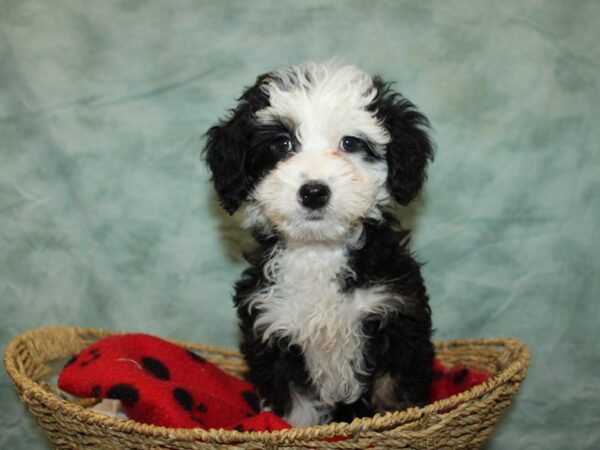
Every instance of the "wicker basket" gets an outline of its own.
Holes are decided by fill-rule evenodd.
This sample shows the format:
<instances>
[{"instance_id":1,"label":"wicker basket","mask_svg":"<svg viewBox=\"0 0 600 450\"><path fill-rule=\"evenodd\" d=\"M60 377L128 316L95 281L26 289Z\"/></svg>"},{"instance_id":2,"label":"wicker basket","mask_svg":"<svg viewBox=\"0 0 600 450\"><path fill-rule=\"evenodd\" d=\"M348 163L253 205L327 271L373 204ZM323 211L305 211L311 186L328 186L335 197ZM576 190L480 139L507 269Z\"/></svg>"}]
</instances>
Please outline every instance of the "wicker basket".
<instances>
[{"instance_id":1,"label":"wicker basket","mask_svg":"<svg viewBox=\"0 0 600 450\"><path fill-rule=\"evenodd\" d=\"M526 345L512 338L436 342L437 357L445 364L463 363L467 366L482 367L496 374L486 382L460 394L424 407L355 420L351 423L338 423L306 428L296 428L273 432L244 432L220 430L174 429L143 424L130 420L112 418L86 408L94 400L84 400L79 403L68 402L45 380L53 371L49 365L51 361L70 357L98 339L118 333L105 330L70 327L57 327L33 330L14 339L5 350L4 363L22 399L36 418L56 449L184 449L329 448L352 449L356 448L469 449L479 448L489 435L494 425L519 388L526 375L530 355ZM232 374L241 375L246 369L238 352L210 346L174 341L202 354L209 360ZM331 441L334 437L346 438Z\"/></svg>"}]
</instances>

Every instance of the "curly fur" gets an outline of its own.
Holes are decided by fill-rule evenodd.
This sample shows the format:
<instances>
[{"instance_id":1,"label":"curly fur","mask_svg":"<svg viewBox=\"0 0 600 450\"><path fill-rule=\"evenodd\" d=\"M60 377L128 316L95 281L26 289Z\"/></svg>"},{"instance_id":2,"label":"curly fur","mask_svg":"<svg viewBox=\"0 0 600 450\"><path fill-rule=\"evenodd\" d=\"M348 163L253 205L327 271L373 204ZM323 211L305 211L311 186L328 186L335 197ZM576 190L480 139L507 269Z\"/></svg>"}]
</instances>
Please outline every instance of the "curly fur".
<instances>
[{"instance_id":1,"label":"curly fur","mask_svg":"<svg viewBox=\"0 0 600 450\"><path fill-rule=\"evenodd\" d=\"M306 426L426 403L432 376L431 312L419 265L407 249L408 235L386 209L395 201L405 206L418 194L425 180L426 165L432 156L432 146L427 134L428 121L408 100L392 90L390 85L351 66L339 66L332 62L288 67L259 76L254 86L247 88L230 116L208 131L204 155L222 206L231 214L244 203L246 215L245 225L253 232L259 247L246 257L250 265L236 285L235 301L242 331L241 349L250 369L248 377L258 388L265 405L297 426ZM308 182L327 186L326 201L317 207L307 206L298 195Z\"/></svg>"}]
</instances>

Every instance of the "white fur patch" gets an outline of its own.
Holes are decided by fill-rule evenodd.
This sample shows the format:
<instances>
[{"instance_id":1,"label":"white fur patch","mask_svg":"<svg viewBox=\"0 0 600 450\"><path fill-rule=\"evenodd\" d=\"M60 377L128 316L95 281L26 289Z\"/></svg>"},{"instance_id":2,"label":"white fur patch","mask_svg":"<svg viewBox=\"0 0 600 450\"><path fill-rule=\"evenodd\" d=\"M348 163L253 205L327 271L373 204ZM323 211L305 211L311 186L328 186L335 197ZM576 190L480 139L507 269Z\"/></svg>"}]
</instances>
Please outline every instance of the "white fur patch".
<instances>
[{"instance_id":1,"label":"white fur patch","mask_svg":"<svg viewBox=\"0 0 600 450\"><path fill-rule=\"evenodd\" d=\"M346 135L362 134L374 143L382 146L388 143L390 139L389 133L376 117L375 113L366 109L377 95L377 91L373 84L372 77L354 66L339 66L332 61L320 64L313 62L298 66L286 67L273 72L270 80L262 88L268 95L271 106L257 112L257 122L266 124L283 119L296 125L296 136L305 151L320 151L336 149L340 139Z\"/></svg>"},{"instance_id":2,"label":"white fur patch","mask_svg":"<svg viewBox=\"0 0 600 450\"><path fill-rule=\"evenodd\" d=\"M326 422L329 417L329 412L323 403L313 398L310 398L304 394L297 391L294 386L290 386L291 402L292 404L290 413L283 418L295 427L302 427L313 426L317 424Z\"/></svg>"},{"instance_id":3,"label":"white fur patch","mask_svg":"<svg viewBox=\"0 0 600 450\"><path fill-rule=\"evenodd\" d=\"M247 305L260 311L255 325L258 335L266 339L272 336L286 336L303 350L309 374L320 401L329 406L338 402L351 403L357 400L364 389L355 376L365 372L363 353L364 338L361 327L361 321L367 314L384 314L392 300L382 287L356 290L346 294L339 291L338 277L345 267L346 258L343 246L319 243L310 245L290 245L286 248L277 250L265 269L266 276L276 283L267 290L257 293Z\"/></svg>"}]
</instances>

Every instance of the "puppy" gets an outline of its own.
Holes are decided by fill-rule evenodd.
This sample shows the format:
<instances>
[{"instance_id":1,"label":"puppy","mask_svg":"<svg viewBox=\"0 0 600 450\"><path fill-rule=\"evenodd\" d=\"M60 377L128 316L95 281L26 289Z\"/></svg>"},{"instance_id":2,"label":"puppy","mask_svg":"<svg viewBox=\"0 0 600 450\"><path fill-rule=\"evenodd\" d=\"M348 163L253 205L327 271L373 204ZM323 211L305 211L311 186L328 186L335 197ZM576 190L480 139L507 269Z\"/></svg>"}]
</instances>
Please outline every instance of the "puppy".
<instances>
[{"instance_id":1,"label":"puppy","mask_svg":"<svg viewBox=\"0 0 600 450\"><path fill-rule=\"evenodd\" d=\"M432 152L427 119L409 102L378 77L372 77L353 66L342 66L331 62L287 67L259 76L254 86L247 88L229 117L209 129L204 153L220 203L231 214L245 204L245 225L258 241L258 249L247 257L250 265L236 285L234 300L239 316L242 335L241 349L249 368L248 379L257 386L265 408L271 409L295 426L310 426L331 421L347 421L370 414L427 403L432 374L431 314L420 268L407 249L408 233L402 230L388 209L394 201L405 206L419 193Z\"/></svg>"}]
</instances>

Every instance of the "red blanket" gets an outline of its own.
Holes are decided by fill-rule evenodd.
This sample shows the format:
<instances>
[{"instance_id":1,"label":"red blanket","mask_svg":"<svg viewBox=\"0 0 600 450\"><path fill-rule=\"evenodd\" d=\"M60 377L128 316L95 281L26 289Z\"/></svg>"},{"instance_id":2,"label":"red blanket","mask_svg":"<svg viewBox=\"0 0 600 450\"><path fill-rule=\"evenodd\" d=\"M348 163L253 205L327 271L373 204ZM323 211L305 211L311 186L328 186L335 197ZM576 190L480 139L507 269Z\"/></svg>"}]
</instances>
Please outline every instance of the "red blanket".
<instances>
[{"instance_id":1,"label":"red blanket","mask_svg":"<svg viewBox=\"0 0 600 450\"><path fill-rule=\"evenodd\" d=\"M68 362L59 376L58 384L61 389L75 396L114 399L120 400L128 417L140 422L170 427L193 428L219 428L243 430L270 431L291 427L288 423L271 412L260 412L259 399L252 385L223 371L196 353L156 337L143 334L129 334L106 338L89 346ZM463 391L486 380L490 375L484 371L475 371L458 365L447 370L439 361L434 361L435 380L431 390L431 400L435 401Z\"/></svg>"}]
</instances>

